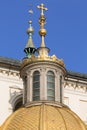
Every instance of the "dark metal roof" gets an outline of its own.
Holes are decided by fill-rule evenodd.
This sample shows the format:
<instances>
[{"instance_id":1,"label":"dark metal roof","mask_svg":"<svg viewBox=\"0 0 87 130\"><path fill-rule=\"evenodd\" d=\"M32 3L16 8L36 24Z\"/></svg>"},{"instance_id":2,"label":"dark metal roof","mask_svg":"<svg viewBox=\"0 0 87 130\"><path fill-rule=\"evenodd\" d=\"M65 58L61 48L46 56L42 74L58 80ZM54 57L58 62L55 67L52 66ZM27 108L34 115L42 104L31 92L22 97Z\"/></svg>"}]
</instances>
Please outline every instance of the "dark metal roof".
<instances>
[{"instance_id":1,"label":"dark metal roof","mask_svg":"<svg viewBox=\"0 0 87 130\"><path fill-rule=\"evenodd\" d=\"M20 60L13 59L5 57L0 57L0 67L12 68L18 70L20 70L21 62Z\"/></svg>"},{"instance_id":2,"label":"dark metal roof","mask_svg":"<svg viewBox=\"0 0 87 130\"><path fill-rule=\"evenodd\" d=\"M87 74L76 72L67 70L67 76L65 77L70 78L72 78L80 80L86 80L87 82Z\"/></svg>"}]
</instances>

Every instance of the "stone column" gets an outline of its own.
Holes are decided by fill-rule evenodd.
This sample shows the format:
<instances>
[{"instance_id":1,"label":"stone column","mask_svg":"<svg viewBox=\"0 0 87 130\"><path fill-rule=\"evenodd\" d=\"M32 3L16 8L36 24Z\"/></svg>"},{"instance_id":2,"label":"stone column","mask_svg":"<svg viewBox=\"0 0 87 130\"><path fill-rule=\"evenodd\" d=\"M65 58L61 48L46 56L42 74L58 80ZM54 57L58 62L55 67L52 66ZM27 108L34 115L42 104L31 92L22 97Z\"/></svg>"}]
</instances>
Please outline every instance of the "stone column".
<instances>
[{"instance_id":1,"label":"stone column","mask_svg":"<svg viewBox=\"0 0 87 130\"><path fill-rule=\"evenodd\" d=\"M28 72L27 77L27 102L30 102L30 72Z\"/></svg>"},{"instance_id":2,"label":"stone column","mask_svg":"<svg viewBox=\"0 0 87 130\"><path fill-rule=\"evenodd\" d=\"M61 102L60 101L60 79L59 81L60 77L58 71L57 74L55 78L55 101Z\"/></svg>"},{"instance_id":3,"label":"stone column","mask_svg":"<svg viewBox=\"0 0 87 130\"><path fill-rule=\"evenodd\" d=\"M40 73L41 73L40 78L40 100L46 100L46 72L45 68L41 68Z\"/></svg>"}]
</instances>

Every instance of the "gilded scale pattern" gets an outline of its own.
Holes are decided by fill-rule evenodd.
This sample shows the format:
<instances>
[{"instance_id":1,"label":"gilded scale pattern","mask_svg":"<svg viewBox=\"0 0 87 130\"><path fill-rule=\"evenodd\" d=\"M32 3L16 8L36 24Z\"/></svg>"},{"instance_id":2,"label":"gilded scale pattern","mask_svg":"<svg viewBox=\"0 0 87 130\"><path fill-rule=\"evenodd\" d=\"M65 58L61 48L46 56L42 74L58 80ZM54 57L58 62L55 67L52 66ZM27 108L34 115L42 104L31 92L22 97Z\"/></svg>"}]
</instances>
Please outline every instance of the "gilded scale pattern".
<instances>
[{"instance_id":1,"label":"gilded scale pattern","mask_svg":"<svg viewBox=\"0 0 87 130\"><path fill-rule=\"evenodd\" d=\"M68 108L64 107L60 107L56 106L48 105L44 103L44 104L39 105L35 106L33 106L26 108L21 108L11 115L3 125L1 130L86 130L86 126L84 124L75 113L74 113Z\"/></svg>"}]
</instances>

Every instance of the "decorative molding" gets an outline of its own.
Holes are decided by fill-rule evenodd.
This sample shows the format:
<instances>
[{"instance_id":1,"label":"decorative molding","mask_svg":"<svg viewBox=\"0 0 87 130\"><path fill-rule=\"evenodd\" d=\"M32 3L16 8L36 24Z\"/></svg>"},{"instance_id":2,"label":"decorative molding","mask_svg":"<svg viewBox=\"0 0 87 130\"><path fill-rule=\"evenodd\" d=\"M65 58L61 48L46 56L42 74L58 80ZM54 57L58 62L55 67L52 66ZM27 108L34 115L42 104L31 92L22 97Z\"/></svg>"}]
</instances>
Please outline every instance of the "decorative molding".
<instances>
[{"instance_id":1,"label":"decorative molding","mask_svg":"<svg viewBox=\"0 0 87 130\"><path fill-rule=\"evenodd\" d=\"M16 71L7 69L0 69L0 74L7 75L7 76L11 75L15 77L16 76L20 77L20 71Z\"/></svg>"},{"instance_id":2,"label":"decorative molding","mask_svg":"<svg viewBox=\"0 0 87 130\"><path fill-rule=\"evenodd\" d=\"M64 88L67 89L72 89L76 91L78 91L78 90L83 92L87 92L87 85L83 83L75 82L64 81L63 85L64 83Z\"/></svg>"}]
</instances>

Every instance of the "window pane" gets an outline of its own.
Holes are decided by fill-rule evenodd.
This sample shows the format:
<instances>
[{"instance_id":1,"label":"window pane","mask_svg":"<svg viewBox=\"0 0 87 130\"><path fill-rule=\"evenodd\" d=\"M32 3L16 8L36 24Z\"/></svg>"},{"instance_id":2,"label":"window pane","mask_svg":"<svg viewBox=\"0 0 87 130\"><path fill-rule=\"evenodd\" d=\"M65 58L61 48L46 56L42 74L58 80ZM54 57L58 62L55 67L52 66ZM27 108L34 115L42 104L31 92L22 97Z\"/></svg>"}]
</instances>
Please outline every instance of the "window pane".
<instances>
[{"instance_id":1,"label":"window pane","mask_svg":"<svg viewBox=\"0 0 87 130\"><path fill-rule=\"evenodd\" d=\"M33 96L36 97L34 96L39 96L40 92L39 89L35 89L33 92Z\"/></svg>"},{"instance_id":2,"label":"window pane","mask_svg":"<svg viewBox=\"0 0 87 130\"><path fill-rule=\"evenodd\" d=\"M49 96L53 96L53 98L55 94L54 90L48 89L48 94Z\"/></svg>"},{"instance_id":3,"label":"window pane","mask_svg":"<svg viewBox=\"0 0 87 130\"><path fill-rule=\"evenodd\" d=\"M56 99L53 97L48 96L47 99L51 101L54 101Z\"/></svg>"},{"instance_id":4,"label":"window pane","mask_svg":"<svg viewBox=\"0 0 87 130\"><path fill-rule=\"evenodd\" d=\"M40 77L39 79L39 75L35 75L33 78L34 83L35 81L39 81Z\"/></svg>"},{"instance_id":5,"label":"window pane","mask_svg":"<svg viewBox=\"0 0 87 130\"><path fill-rule=\"evenodd\" d=\"M55 84L50 82L47 82L47 88L50 89L54 89L55 88Z\"/></svg>"},{"instance_id":6,"label":"window pane","mask_svg":"<svg viewBox=\"0 0 87 130\"><path fill-rule=\"evenodd\" d=\"M50 71L49 70L47 75L53 75L54 77L54 72Z\"/></svg>"},{"instance_id":7,"label":"window pane","mask_svg":"<svg viewBox=\"0 0 87 130\"><path fill-rule=\"evenodd\" d=\"M50 75L47 76L47 81L52 82L54 82L55 79L54 76Z\"/></svg>"},{"instance_id":8,"label":"window pane","mask_svg":"<svg viewBox=\"0 0 87 130\"><path fill-rule=\"evenodd\" d=\"M40 83L39 82L35 82L34 84L33 82L33 88L39 88L40 87Z\"/></svg>"},{"instance_id":9,"label":"window pane","mask_svg":"<svg viewBox=\"0 0 87 130\"><path fill-rule=\"evenodd\" d=\"M37 101L41 99L40 98L38 95L37 97L33 97L33 101Z\"/></svg>"}]
</instances>

